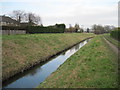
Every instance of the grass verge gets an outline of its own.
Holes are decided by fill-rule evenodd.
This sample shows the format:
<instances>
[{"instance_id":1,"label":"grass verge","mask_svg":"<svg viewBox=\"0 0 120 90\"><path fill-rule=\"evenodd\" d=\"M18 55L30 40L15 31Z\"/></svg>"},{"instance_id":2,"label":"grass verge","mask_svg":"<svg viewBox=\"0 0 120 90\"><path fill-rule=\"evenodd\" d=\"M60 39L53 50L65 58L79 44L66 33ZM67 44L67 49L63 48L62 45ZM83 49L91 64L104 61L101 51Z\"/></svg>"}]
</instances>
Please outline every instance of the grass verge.
<instances>
[{"instance_id":1,"label":"grass verge","mask_svg":"<svg viewBox=\"0 0 120 90\"><path fill-rule=\"evenodd\" d=\"M33 66L33 65L46 60L49 57L56 54L56 53L61 51L89 37L94 36L94 34L29 34L25 35L3 35L2 40L3 40L2 45L2 77L3 81L8 78L20 72L24 72L22 71L24 70Z\"/></svg>"},{"instance_id":2,"label":"grass verge","mask_svg":"<svg viewBox=\"0 0 120 90\"><path fill-rule=\"evenodd\" d=\"M97 36L89 42L76 53L72 56L62 65L58 68L58 70L51 74L44 82L40 84L37 88L117 88L118 86L118 71L117 67L118 67L117 59L117 55L114 54L109 48L110 48L101 36Z\"/></svg>"},{"instance_id":3,"label":"grass verge","mask_svg":"<svg viewBox=\"0 0 120 90\"><path fill-rule=\"evenodd\" d=\"M111 37L110 38L110 34L104 34L103 36L110 42L120 49L120 42Z\"/></svg>"},{"instance_id":4,"label":"grass verge","mask_svg":"<svg viewBox=\"0 0 120 90\"><path fill-rule=\"evenodd\" d=\"M119 89L120 87L120 42L117 40L111 37L110 34L104 34L104 36L109 42L113 44L119 49L118 52L118 69L119 71L118 70L119 80Z\"/></svg>"}]
</instances>

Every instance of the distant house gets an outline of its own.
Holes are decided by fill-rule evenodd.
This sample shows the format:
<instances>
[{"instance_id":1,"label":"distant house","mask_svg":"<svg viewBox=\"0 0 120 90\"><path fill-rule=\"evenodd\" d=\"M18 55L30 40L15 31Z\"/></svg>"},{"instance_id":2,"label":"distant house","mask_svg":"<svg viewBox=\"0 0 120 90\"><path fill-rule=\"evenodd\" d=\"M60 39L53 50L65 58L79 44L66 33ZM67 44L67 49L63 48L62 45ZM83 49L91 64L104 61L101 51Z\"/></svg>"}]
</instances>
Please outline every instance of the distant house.
<instances>
[{"instance_id":1,"label":"distant house","mask_svg":"<svg viewBox=\"0 0 120 90\"><path fill-rule=\"evenodd\" d=\"M0 16L0 26L18 26L19 24L17 21L7 16L3 15L4 16Z\"/></svg>"},{"instance_id":2,"label":"distant house","mask_svg":"<svg viewBox=\"0 0 120 90\"><path fill-rule=\"evenodd\" d=\"M21 22L19 25L19 22L7 16L3 15L4 16L0 16L0 26L27 26L30 24L28 22ZM37 24L36 24L32 22L33 23L30 23L31 26L37 26Z\"/></svg>"},{"instance_id":3,"label":"distant house","mask_svg":"<svg viewBox=\"0 0 120 90\"><path fill-rule=\"evenodd\" d=\"M24 22L20 23L20 26L28 26L30 24L28 22ZM32 26L37 26L37 24L33 23L31 23Z\"/></svg>"},{"instance_id":4,"label":"distant house","mask_svg":"<svg viewBox=\"0 0 120 90\"><path fill-rule=\"evenodd\" d=\"M19 24L21 25L19 26L28 26L28 23L26 22L27 23L23 22Z\"/></svg>"}]
</instances>

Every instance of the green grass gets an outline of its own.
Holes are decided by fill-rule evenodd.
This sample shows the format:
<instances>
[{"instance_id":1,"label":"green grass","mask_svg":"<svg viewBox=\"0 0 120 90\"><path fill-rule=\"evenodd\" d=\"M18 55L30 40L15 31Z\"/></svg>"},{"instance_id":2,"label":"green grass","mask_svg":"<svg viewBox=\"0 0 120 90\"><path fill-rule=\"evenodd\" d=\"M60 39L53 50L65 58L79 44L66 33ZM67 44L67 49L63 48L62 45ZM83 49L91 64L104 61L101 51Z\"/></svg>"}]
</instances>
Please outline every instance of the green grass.
<instances>
[{"instance_id":1,"label":"green grass","mask_svg":"<svg viewBox=\"0 0 120 90\"><path fill-rule=\"evenodd\" d=\"M117 59L117 55L114 54L109 48L110 48L101 36L97 36L89 42L76 53L73 55L62 65L53 73L42 83L36 88L117 88L118 86L118 73L117 65L118 67Z\"/></svg>"},{"instance_id":2,"label":"green grass","mask_svg":"<svg viewBox=\"0 0 120 90\"><path fill-rule=\"evenodd\" d=\"M117 47L120 48L120 42L111 37L110 34L104 34L103 36L109 41Z\"/></svg>"},{"instance_id":3,"label":"green grass","mask_svg":"<svg viewBox=\"0 0 120 90\"><path fill-rule=\"evenodd\" d=\"M50 56L57 53L58 52L64 50L64 49L69 47L81 41L82 40L92 36L94 36L94 34L77 34L73 33L75 34L36 34L18 35L3 35L2 40L3 40L2 45L2 74L3 80L10 77L19 72L31 66L35 63L43 61Z\"/></svg>"}]
</instances>

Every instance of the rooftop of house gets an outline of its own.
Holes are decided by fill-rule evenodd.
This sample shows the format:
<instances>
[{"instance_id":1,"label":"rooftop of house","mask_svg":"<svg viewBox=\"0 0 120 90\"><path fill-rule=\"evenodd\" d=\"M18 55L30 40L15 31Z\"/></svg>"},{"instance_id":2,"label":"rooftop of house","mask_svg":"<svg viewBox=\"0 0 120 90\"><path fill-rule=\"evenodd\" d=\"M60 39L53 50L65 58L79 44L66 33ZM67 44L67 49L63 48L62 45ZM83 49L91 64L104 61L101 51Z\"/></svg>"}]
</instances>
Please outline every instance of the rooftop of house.
<instances>
[{"instance_id":1,"label":"rooftop of house","mask_svg":"<svg viewBox=\"0 0 120 90\"><path fill-rule=\"evenodd\" d=\"M1 20L0 22L13 23L14 23L18 24L19 23L15 20L7 16L3 15L4 16L0 16Z\"/></svg>"},{"instance_id":2,"label":"rooftop of house","mask_svg":"<svg viewBox=\"0 0 120 90\"><path fill-rule=\"evenodd\" d=\"M22 26L26 26L30 23L26 22L21 22L20 25ZM34 25L38 25L32 22L31 24Z\"/></svg>"},{"instance_id":3,"label":"rooftop of house","mask_svg":"<svg viewBox=\"0 0 120 90\"><path fill-rule=\"evenodd\" d=\"M16 24L18 25L18 21L16 21L16 20L11 18L11 17L3 15L4 16L0 16L0 22L3 22ZM30 23L26 22L21 22L20 25L22 26L26 26ZM32 22L31 25L38 25L36 24Z\"/></svg>"}]
</instances>

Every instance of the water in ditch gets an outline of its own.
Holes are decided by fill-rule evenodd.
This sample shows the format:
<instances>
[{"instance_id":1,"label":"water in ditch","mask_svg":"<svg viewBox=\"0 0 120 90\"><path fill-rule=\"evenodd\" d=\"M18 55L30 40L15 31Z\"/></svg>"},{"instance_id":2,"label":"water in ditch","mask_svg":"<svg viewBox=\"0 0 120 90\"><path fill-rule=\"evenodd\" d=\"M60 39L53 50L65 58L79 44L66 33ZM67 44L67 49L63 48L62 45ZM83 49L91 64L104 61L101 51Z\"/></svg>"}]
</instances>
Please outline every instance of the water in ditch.
<instances>
[{"instance_id":1,"label":"water in ditch","mask_svg":"<svg viewBox=\"0 0 120 90\"><path fill-rule=\"evenodd\" d=\"M53 58L47 62L43 64L38 65L27 71L24 71L26 72L19 74L21 75L16 75L16 76L3 83L3 88L33 88L39 85L53 72L57 70L58 67L62 64L72 55L76 52L82 47L89 41L91 40L89 39L86 40L80 43L68 50Z\"/></svg>"}]
</instances>

